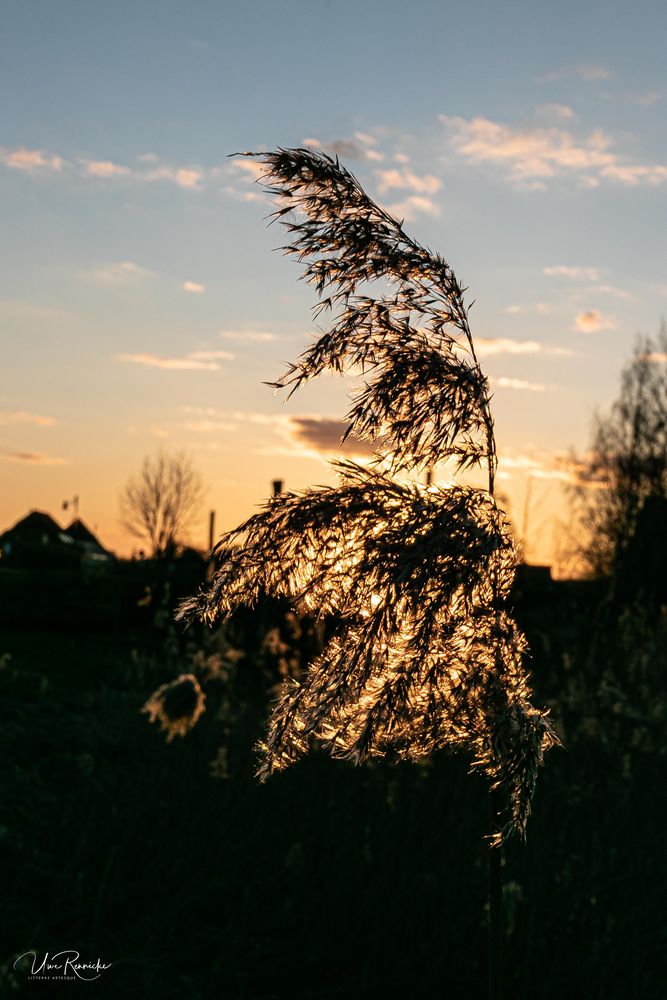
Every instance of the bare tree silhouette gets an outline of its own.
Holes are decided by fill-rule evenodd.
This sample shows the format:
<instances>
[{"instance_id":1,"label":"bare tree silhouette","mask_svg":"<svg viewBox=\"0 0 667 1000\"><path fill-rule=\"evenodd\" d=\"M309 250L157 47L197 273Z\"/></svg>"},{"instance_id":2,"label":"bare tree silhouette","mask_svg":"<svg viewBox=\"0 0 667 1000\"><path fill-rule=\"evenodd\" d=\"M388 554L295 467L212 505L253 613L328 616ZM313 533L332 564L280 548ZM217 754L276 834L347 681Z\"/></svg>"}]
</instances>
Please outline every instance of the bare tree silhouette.
<instances>
[{"instance_id":1,"label":"bare tree silhouette","mask_svg":"<svg viewBox=\"0 0 667 1000\"><path fill-rule=\"evenodd\" d=\"M154 457L145 456L139 473L128 480L121 497L121 515L123 525L133 536L147 542L154 557L163 556L184 540L186 533L199 511L203 497L203 483L200 475L193 465L190 457L185 452L166 454L161 451Z\"/></svg>"},{"instance_id":2,"label":"bare tree silhouette","mask_svg":"<svg viewBox=\"0 0 667 1000\"><path fill-rule=\"evenodd\" d=\"M585 569L590 576L612 576L625 564L629 550L636 538L640 520L656 502L667 498L667 327L663 321L656 339L646 336L637 338L632 358L622 371L620 392L609 413L595 417L589 459L583 462L581 482L573 488L579 531L578 551Z\"/></svg>"}]
</instances>

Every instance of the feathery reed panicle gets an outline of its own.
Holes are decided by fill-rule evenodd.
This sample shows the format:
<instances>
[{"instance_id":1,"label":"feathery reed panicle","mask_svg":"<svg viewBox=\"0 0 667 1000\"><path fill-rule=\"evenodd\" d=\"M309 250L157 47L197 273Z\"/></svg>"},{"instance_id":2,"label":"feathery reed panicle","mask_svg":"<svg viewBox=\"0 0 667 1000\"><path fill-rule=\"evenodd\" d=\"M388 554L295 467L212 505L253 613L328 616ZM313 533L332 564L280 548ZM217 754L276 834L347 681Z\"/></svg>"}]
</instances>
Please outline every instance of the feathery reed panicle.
<instances>
[{"instance_id":1,"label":"feathery reed panicle","mask_svg":"<svg viewBox=\"0 0 667 1000\"><path fill-rule=\"evenodd\" d=\"M268 593L286 596L305 611L336 615L342 626L299 682L285 681L261 748L261 778L292 764L315 742L336 756L358 763L377 757L417 760L439 749L463 749L503 794L506 814L493 839L498 845L512 831L524 834L536 777L545 750L557 741L545 714L531 707L528 678L523 664L526 641L504 608L513 580L516 556L507 520L493 497L496 451L488 385L477 360L462 289L448 263L407 236L399 223L370 199L352 174L327 155L302 148L257 154L264 167L262 179L279 202L273 217L282 221L292 240L283 250L304 263L304 278L317 289L317 314L331 313L331 324L273 386L290 394L323 371L362 372L363 385L353 391L346 432L371 441L377 453L369 466L338 462L339 485L279 495L219 543L220 564L208 589L180 606L180 617L197 616L211 622ZM405 476L447 460L462 469L486 465L489 488L423 486Z\"/></svg>"},{"instance_id":2,"label":"feathery reed panicle","mask_svg":"<svg viewBox=\"0 0 667 1000\"><path fill-rule=\"evenodd\" d=\"M205 696L194 674L181 674L174 680L159 687L150 697L141 710L148 715L151 723L158 722L161 729L167 733L167 742L171 742L177 735L183 737L193 728L205 710Z\"/></svg>"}]
</instances>

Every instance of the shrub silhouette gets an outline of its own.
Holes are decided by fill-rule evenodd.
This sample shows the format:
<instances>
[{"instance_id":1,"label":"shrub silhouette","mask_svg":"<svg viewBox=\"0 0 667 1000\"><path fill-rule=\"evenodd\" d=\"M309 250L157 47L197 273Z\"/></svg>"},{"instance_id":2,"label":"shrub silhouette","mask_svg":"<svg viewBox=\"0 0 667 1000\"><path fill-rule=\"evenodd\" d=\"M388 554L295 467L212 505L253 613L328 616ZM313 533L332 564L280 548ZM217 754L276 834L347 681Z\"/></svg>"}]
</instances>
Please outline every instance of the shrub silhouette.
<instances>
[{"instance_id":1,"label":"shrub silhouette","mask_svg":"<svg viewBox=\"0 0 667 1000\"><path fill-rule=\"evenodd\" d=\"M212 622L267 594L289 597L297 607L321 615L336 614L342 625L299 681L286 680L260 749L262 779L298 760L314 742L335 756L359 763L375 758L418 760L440 749L465 750L502 798L501 817L491 839L498 846L511 831L524 835L538 768L555 737L545 714L531 706L528 676L524 666L525 639L505 608L515 570L516 556L507 520L494 498L496 448L488 385L477 360L462 289L448 263L410 238L399 223L368 197L354 176L330 156L301 148L256 154L265 167L261 179L279 202L274 216L284 224L292 240L283 250L305 264L304 277L319 293L316 315L331 313L331 324L274 386L289 393L324 371L363 373L364 383L352 393L346 433L371 441L376 453L368 465L338 461L339 486L281 493L218 544L219 566L208 588L182 605L178 615ZM484 466L489 488L424 486L417 479L444 460L461 470Z\"/></svg>"}]
</instances>

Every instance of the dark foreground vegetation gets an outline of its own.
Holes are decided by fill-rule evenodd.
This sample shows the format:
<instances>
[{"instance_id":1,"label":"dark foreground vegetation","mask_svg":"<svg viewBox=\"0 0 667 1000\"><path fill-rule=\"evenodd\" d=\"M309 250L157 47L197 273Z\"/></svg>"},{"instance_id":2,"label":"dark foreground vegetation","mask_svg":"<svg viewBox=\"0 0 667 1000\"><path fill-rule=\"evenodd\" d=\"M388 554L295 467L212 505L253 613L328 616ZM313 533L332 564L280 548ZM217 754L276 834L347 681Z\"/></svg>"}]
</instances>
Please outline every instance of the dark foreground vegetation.
<instances>
[{"instance_id":1,"label":"dark foreground vegetation","mask_svg":"<svg viewBox=\"0 0 667 1000\"><path fill-rule=\"evenodd\" d=\"M238 616L223 632L174 631L166 606L103 581L65 585L44 573L33 580L39 598L18 617L9 600L17 580L3 576L0 686L2 795L0 819L0 996L29 995L226 1000L484 997L486 986L486 784L460 761L438 755L425 766L348 768L317 754L262 786L255 782L253 744L261 736L274 686L284 671L296 672L318 644L317 630L275 603ZM627 607L608 603L603 586L523 579L517 590L514 609L532 644L535 696L550 707L566 749L553 752L540 780L526 846L512 841L504 854L505 982L507 997L660 998L667 982L666 874L664 840L667 806L665 755L664 617L646 601ZM139 711L154 687L184 671L196 673L207 693L207 712L188 737L170 742ZM75 948L83 958L112 964L94 983L31 982L12 962L26 950L55 952ZM76 598L81 610L103 600L86 633L68 610Z\"/></svg>"}]
</instances>

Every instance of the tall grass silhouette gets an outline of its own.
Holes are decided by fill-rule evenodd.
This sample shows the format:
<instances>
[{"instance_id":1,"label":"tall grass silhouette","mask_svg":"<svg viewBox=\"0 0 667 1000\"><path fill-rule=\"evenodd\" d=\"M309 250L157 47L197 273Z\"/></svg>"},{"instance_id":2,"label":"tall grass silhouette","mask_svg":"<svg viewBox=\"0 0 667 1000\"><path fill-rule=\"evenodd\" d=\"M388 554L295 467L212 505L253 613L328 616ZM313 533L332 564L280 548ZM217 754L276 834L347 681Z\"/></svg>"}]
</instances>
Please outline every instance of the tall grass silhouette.
<instances>
[{"instance_id":1,"label":"tall grass silhouette","mask_svg":"<svg viewBox=\"0 0 667 1000\"><path fill-rule=\"evenodd\" d=\"M218 543L219 564L209 587L180 607L179 616L212 622L267 594L286 597L306 611L336 616L341 625L299 681L285 680L260 749L262 779L295 763L314 744L356 765L375 758L419 760L440 749L467 751L473 767L486 775L499 803L490 842L499 846L511 832L524 835L537 775L545 750L557 741L545 714L532 706L525 663L526 641L505 607L515 573L516 555L507 519L494 498L496 449L488 383L478 363L462 286L445 260L410 238L396 220L368 197L355 177L335 159L308 149L284 149L255 155L264 166L260 179L279 205L272 216L285 226L291 241L282 249L304 264L303 276L317 291L316 317L331 316L330 325L273 386L290 394L324 371L361 373L364 381L352 392L345 433L370 441L376 453L370 463L335 462L339 485L280 494ZM446 460L460 471L483 465L489 488L422 486L423 472Z\"/></svg>"}]
</instances>

